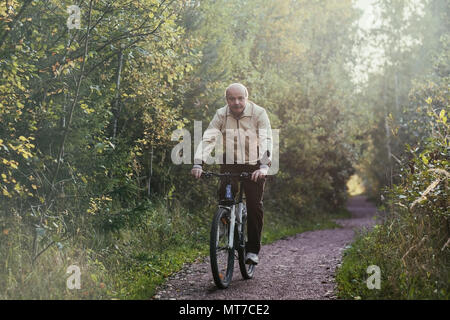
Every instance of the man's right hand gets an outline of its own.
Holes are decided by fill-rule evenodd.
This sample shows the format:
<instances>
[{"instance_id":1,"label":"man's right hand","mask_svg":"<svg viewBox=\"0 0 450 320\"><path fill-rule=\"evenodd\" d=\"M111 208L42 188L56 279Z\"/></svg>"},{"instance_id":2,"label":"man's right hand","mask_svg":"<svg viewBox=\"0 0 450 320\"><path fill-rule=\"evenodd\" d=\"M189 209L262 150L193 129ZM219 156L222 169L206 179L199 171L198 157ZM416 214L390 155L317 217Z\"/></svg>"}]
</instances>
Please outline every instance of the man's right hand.
<instances>
[{"instance_id":1,"label":"man's right hand","mask_svg":"<svg viewBox=\"0 0 450 320\"><path fill-rule=\"evenodd\" d=\"M202 168L194 167L196 168L192 168L191 173L196 179L199 179L201 176L203 171Z\"/></svg>"}]
</instances>

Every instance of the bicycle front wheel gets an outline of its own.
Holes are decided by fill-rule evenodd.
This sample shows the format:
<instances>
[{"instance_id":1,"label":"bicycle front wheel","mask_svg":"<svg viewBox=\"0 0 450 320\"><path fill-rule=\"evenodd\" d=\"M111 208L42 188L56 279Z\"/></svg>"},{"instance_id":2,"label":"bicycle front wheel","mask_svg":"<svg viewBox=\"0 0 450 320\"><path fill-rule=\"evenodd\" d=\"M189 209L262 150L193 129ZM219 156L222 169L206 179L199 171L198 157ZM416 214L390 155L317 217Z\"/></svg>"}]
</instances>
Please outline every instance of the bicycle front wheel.
<instances>
[{"instance_id":1,"label":"bicycle front wheel","mask_svg":"<svg viewBox=\"0 0 450 320\"><path fill-rule=\"evenodd\" d=\"M214 216L211 228L210 239L210 259L212 272L215 284L221 289L227 288L231 281L233 273L234 263L234 248L228 248L230 232L230 211L224 208L219 208Z\"/></svg>"}]
</instances>

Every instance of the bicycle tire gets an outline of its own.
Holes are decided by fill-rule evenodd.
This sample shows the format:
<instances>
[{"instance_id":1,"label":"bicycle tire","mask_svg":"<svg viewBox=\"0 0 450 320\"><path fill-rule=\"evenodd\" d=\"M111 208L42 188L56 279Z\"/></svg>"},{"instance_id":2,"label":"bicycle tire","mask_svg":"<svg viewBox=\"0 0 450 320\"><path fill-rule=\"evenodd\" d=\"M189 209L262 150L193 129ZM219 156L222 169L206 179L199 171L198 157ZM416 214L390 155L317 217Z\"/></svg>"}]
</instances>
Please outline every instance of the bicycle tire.
<instances>
[{"instance_id":1,"label":"bicycle tire","mask_svg":"<svg viewBox=\"0 0 450 320\"><path fill-rule=\"evenodd\" d=\"M243 214L242 221L242 225L241 229L242 231L242 235L239 240L238 245L238 258L240 271L243 278L247 280L253 278L256 266L252 264L246 264L245 261L246 253L245 246L247 239L247 216ZM237 234L237 229L236 232Z\"/></svg>"},{"instance_id":2,"label":"bicycle tire","mask_svg":"<svg viewBox=\"0 0 450 320\"><path fill-rule=\"evenodd\" d=\"M210 259L211 269L214 281L217 287L224 289L228 287L232 278L234 266L234 248L230 249L228 247L228 241L230 230L230 225L229 220L226 222L229 216L229 210L224 208L219 208L215 214L212 222L210 236Z\"/></svg>"}]
</instances>

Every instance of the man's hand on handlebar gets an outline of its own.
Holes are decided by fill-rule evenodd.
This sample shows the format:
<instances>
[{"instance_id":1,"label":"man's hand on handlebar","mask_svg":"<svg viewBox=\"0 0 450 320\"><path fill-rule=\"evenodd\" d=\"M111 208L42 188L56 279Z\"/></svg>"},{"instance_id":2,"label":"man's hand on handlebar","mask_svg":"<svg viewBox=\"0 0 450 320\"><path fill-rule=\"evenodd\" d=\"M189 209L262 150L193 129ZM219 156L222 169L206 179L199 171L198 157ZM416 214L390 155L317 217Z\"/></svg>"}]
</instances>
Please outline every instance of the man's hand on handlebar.
<instances>
[{"instance_id":1,"label":"man's hand on handlebar","mask_svg":"<svg viewBox=\"0 0 450 320\"><path fill-rule=\"evenodd\" d=\"M265 178L268 172L268 168L260 168L252 173L251 180L255 182L256 182L261 178Z\"/></svg>"},{"instance_id":2,"label":"man's hand on handlebar","mask_svg":"<svg viewBox=\"0 0 450 320\"><path fill-rule=\"evenodd\" d=\"M193 169L192 167L191 174L197 179L199 179L201 176L203 171L201 167L194 167Z\"/></svg>"}]
</instances>

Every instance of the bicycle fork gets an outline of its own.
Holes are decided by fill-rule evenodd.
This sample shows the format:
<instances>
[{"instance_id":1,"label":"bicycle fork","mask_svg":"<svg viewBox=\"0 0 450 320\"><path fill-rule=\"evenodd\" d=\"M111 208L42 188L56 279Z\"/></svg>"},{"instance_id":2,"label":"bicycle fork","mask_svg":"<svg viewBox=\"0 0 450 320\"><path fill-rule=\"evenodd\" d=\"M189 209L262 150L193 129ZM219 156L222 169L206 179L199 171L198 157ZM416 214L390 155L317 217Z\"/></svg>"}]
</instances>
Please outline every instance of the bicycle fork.
<instances>
[{"instance_id":1,"label":"bicycle fork","mask_svg":"<svg viewBox=\"0 0 450 320\"><path fill-rule=\"evenodd\" d=\"M238 226L238 232L241 232L242 222L242 218L243 204L242 202L238 204L237 215L236 212L236 205L233 205L230 209L229 207L230 213L230 229L228 247L230 250L234 248L234 236L236 220L237 220Z\"/></svg>"},{"instance_id":2,"label":"bicycle fork","mask_svg":"<svg viewBox=\"0 0 450 320\"><path fill-rule=\"evenodd\" d=\"M235 210L236 206L234 204L231 208L230 213L230 229L229 238L228 249L230 250L234 248L233 246L234 244L234 231L236 219Z\"/></svg>"}]
</instances>

